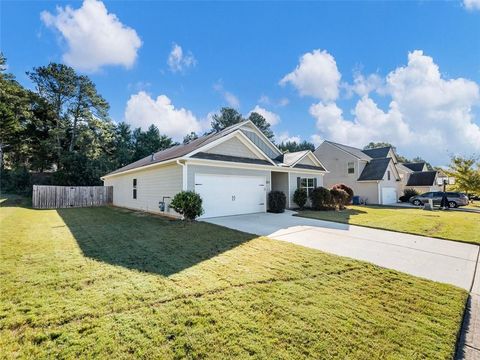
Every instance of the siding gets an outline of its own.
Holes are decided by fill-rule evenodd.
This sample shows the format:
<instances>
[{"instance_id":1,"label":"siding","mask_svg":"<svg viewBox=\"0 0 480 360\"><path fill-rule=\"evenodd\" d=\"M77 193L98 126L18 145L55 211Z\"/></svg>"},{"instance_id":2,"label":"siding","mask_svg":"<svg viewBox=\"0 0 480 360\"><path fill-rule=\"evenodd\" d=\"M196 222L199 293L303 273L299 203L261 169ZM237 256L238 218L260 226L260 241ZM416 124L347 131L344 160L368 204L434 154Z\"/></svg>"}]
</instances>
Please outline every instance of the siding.
<instances>
[{"instance_id":1,"label":"siding","mask_svg":"<svg viewBox=\"0 0 480 360\"><path fill-rule=\"evenodd\" d=\"M289 173L289 187L290 185L289 192L290 192L289 197L287 194L288 200L287 206L290 208L294 208L298 206L293 202L293 195L295 191L297 188L297 179L298 177L305 178L316 178L317 180L317 187L324 186L323 176L319 175L319 176L297 172L293 172ZM309 202L308 200L307 204L307 206Z\"/></svg>"},{"instance_id":2,"label":"siding","mask_svg":"<svg viewBox=\"0 0 480 360\"><path fill-rule=\"evenodd\" d=\"M273 159L280 155L280 154L274 151L267 145L263 139L254 132L248 130L242 127L241 131L259 148L268 156Z\"/></svg>"},{"instance_id":3,"label":"siding","mask_svg":"<svg viewBox=\"0 0 480 360\"><path fill-rule=\"evenodd\" d=\"M239 139L234 137L208 150L207 153L224 155L242 157L256 159L260 158L256 155L242 143Z\"/></svg>"},{"instance_id":4,"label":"siding","mask_svg":"<svg viewBox=\"0 0 480 360\"><path fill-rule=\"evenodd\" d=\"M306 165L317 166L319 165L317 164L311 160L311 159L308 156L304 157L300 162L299 160L298 164Z\"/></svg>"},{"instance_id":5,"label":"siding","mask_svg":"<svg viewBox=\"0 0 480 360\"><path fill-rule=\"evenodd\" d=\"M271 185L272 190L277 191L282 191L286 196L288 201L289 188L288 181L288 173L284 172L272 172L271 178L272 186Z\"/></svg>"},{"instance_id":6,"label":"siding","mask_svg":"<svg viewBox=\"0 0 480 360\"><path fill-rule=\"evenodd\" d=\"M182 190L182 168L178 165L168 165L151 169L141 170L122 175L113 176L105 179L104 185L109 186L113 186L113 205L123 207L151 212L161 213L159 210L159 203L165 195L171 198L166 200L167 205L174 195ZM137 179L137 199L133 199L133 179ZM169 214L176 215L174 211L170 210Z\"/></svg>"}]
</instances>

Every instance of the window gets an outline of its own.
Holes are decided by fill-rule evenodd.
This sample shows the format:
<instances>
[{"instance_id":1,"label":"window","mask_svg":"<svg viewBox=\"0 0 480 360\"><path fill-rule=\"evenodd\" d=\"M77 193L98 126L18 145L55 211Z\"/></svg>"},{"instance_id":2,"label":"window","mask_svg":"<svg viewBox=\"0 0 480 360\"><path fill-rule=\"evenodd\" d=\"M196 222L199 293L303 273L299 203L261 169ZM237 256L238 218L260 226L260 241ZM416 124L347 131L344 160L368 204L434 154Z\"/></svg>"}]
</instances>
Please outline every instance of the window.
<instances>
[{"instance_id":1,"label":"window","mask_svg":"<svg viewBox=\"0 0 480 360\"><path fill-rule=\"evenodd\" d=\"M300 183L300 188L302 188L306 190L308 196L310 196L311 191L316 187L316 183L315 178L301 178Z\"/></svg>"},{"instance_id":2,"label":"window","mask_svg":"<svg viewBox=\"0 0 480 360\"><path fill-rule=\"evenodd\" d=\"M354 162L348 162L347 165L347 173L349 174L353 174L355 173Z\"/></svg>"},{"instance_id":3,"label":"window","mask_svg":"<svg viewBox=\"0 0 480 360\"><path fill-rule=\"evenodd\" d=\"M387 172L387 177L390 182L391 179L391 174L389 169Z\"/></svg>"},{"instance_id":4,"label":"window","mask_svg":"<svg viewBox=\"0 0 480 360\"><path fill-rule=\"evenodd\" d=\"M133 179L133 199L137 199L137 179Z\"/></svg>"}]
</instances>

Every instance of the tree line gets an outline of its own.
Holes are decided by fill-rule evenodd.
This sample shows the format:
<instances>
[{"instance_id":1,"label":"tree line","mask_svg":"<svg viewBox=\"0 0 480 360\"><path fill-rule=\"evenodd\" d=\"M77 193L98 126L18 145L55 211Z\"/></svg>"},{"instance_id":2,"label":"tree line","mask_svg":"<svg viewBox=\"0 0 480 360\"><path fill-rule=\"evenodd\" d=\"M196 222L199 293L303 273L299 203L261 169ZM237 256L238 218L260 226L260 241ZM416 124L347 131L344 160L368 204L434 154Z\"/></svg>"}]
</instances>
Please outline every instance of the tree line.
<instances>
[{"instance_id":1,"label":"tree line","mask_svg":"<svg viewBox=\"0 0 480 360\"><path fill-rule=\"evenodd\" d=\"M0 53L0 183L2 192L29 192L32 184L77 185L101 185L100 176L161 150L178 145L171 137L161 133L153 123L146 131L139 128L133 128L125 122L115 123L109 118L109 104L97 90L95 84L88 76L79 74L72 68L64 64L52 63L34 68L26 73L34 86L33 90L27 89L18 82L13 75L7 72L6 58ZM231 108L222 108L219 113L213 115L211 124L212 128L208 133L216 132L246 119L236 110ZM256 124L267 137L274 142L274 135L269 124L262 115L254 112L246 118ZM308 148L313 149L313 144L306 142L300 143L291 142L278 145L285 151L298 151ZM191 133L184 136L183 143L187 143L199 137L199 134Z\"/></svg>"}]
</instances>

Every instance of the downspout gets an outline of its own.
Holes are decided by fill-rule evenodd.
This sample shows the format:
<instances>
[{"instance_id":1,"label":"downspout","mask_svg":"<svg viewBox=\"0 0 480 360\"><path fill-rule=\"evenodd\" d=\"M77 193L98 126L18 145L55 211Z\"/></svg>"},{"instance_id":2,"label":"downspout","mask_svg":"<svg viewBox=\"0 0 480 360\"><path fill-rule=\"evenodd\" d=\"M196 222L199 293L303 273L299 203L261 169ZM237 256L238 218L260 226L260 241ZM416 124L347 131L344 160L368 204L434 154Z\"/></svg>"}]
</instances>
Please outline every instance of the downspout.
<instances>
[{"instance_id":1,"label":"downspout","mask_svg":"<svg viewBox=\"0 0 480 360\"><path fill-rule=\"evenodd\" d=\"M187 191L187 177L188 173L187 170L187 166L185 163L181 163L177 158L176 163L182 167L182 189L183 191Z\"/></svg>"}]
</instances>

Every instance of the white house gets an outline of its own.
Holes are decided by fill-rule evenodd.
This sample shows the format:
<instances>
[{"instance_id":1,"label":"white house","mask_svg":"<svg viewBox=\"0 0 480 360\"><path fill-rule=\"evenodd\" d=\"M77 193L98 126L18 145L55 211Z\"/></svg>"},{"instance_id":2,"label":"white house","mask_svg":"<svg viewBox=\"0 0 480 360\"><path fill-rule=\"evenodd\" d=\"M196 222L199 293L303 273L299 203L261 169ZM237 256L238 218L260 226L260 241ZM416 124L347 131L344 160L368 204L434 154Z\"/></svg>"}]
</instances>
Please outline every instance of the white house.
<instances>
[{"instance_id":1,"label":"white house","mask_svg":"<svg viewBox=\"0 0 480 360\"><path fill-rule=\"evenodd\" d=\"M300 186L308 191L314 187L323 185L323 178L327 171L315 155L310 151L283 154L251 121L246 121L227 128L219 132L204 136L184 145L179 145L151 155L103 176L104 185L113 187L113 204L117 206L157 213L176 215L169 205L172 198L181 190L190 190L199 193L203 200L204 218L231 215L261 212L267 212L267 194L272 190L283 191L287 197L287 207L295 207L292 197L295 190Z\"/></svg>"}]
</instances>

